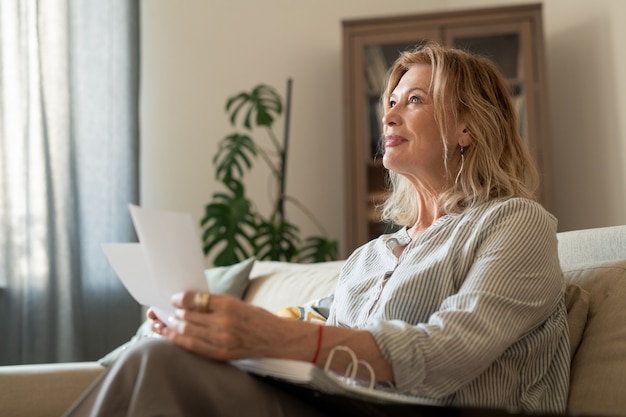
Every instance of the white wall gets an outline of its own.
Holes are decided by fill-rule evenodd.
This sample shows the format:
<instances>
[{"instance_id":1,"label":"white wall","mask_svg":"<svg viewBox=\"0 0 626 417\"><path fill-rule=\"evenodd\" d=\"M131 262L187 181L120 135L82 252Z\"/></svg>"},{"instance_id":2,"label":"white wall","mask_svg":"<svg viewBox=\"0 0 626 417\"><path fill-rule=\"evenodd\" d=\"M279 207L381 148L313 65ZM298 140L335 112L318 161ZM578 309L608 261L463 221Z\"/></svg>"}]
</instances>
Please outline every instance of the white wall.
<instances>
[{"instance_id":1,"label":"white wall","mask_svg":"<svg viewBox=\"0 0 626 417\"><path fill-rule=\"evenodd\" d=\"M211 162L218 141L231 131L223 109L227 97L262 82L272 85L284 94L287 77L293 77L294 83L288 192L309 207L333 235L342 241L344 233L341 54L342 40L341 21L345 19L520 4L522 0L481 1L477 0L320 0L313 2L278 0L187 0L175 2L166 0L144 0L142 4L142 80L141 204L150 207L191 212L198 221L216 185L213 180L214 169ZM546 38L553 169L554 211L560 221L560 230L626 224L626 77L626 52L621 44L626 37L626 2L619 0L544 0L544 31ZM268 175L258 172L247 184L253 198L263 209L268 207ZM289 207L288 215L307 235L317 231L295 208Z\"/></svg>"}]
</instances>

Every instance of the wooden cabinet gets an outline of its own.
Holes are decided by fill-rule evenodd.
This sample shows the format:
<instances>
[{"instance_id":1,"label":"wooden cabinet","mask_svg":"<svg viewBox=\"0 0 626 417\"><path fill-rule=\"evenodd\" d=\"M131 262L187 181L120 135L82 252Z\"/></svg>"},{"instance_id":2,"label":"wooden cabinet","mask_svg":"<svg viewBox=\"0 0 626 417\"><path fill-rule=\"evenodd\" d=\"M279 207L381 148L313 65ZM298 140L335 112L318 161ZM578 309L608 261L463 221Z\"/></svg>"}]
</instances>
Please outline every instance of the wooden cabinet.
<instances>
[{"instance_id":1,"label":"wooden cabinet","mask_svg":"<svg viewBox=\"0 0 626 417\"><path fill-rule=\"evenodd\" d=\"M377 214L377 206L385 197L386 173L382 166L380 149L382 108L380 102L386 72L402 50L411 49L430 40L462 48L491 58L509 82L520 116L520 131L539 169L542 181L538 199L550 210L550 179L548 155L545 74L541 3L521 6L466 10L450 12L343 21L343 69L345 122L346 234L345 255L367 241L393 229L390 225L380 223Z\"/></svg>"}]
</instances>

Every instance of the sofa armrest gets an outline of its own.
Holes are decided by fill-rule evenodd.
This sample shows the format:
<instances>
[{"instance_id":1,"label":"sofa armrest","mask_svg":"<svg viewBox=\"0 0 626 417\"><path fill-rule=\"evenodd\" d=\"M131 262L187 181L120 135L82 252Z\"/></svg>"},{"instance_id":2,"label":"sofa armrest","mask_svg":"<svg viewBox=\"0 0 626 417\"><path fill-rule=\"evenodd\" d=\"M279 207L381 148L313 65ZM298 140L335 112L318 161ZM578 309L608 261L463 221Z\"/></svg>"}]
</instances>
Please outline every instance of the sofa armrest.
<instances>
[{"instance_id":1,"label":"sofa armrest","mask_svg":"<svg viewBox=\"0 0 626 417\"><path fill-rule=\"evenodd\" d=\"M76 401L81 394L105 369L96 362L76 362L74 363L64 363L8 366L0 366L0 408L2 416L11 417L30 417L34 416L43 417L59 417Z\"/></svg>"}]
</instances>

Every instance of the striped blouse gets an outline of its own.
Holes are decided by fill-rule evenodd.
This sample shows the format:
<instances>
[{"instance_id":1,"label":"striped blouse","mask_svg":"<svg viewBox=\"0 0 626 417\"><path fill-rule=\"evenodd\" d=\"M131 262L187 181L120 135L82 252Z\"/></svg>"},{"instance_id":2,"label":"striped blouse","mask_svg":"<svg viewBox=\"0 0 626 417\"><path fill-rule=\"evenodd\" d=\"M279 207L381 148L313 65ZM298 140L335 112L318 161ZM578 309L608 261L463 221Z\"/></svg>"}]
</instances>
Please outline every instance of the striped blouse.
<instances>
[{"instance_id":1,"label":"striped blouse","mask_svg":"<svg viewBox=\"0 0 626 417\"><path fill-rule=\"evenodd\" d=\"M393 368L396 386L399 392L434 399L443 405L493 407L524 411L563 412L566 406L569 378L569 336L564 298L564 283L557 254L556 219L534 201L518 198L488 203L459 215L444 215L412 242L405 229L379 237L356 250L342 267L328 324L364 328L371 332L384 356ZM399 244L407 244L399 259L392 254L392 248Z\"/></svg>"}]
</instances>

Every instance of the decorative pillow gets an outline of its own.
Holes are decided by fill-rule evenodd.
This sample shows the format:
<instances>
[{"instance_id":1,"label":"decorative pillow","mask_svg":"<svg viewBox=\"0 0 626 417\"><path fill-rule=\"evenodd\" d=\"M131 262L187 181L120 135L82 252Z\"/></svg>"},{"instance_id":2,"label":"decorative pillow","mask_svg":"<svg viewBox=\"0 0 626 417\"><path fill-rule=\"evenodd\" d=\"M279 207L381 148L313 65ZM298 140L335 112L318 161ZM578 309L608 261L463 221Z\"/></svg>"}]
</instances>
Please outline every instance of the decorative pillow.
<instances>
[{"instance_id":1,"label":"decorative pillow","mask_svg":"<svg viewBox=\"0 0 626 417\"><path fill-rule=\"evenodd\" d=\"M205 273L210 291L214 293L224 294L228 294L240 299L242 298L249 284L249 276L256 259L252 257L230 266L217 267L205 270Z\"/></svg>"},{"instance_id":2,"label":"decorative pillow","mask_svg":"<svg viewBox=\"0 0 626 417\"><path fill-rule=\"evenodd\" d=\"M211 268L204 271L210 291L214 293L227 294L242 299L249 283L249 276L256 259L252 257L238 263L228 266ZM101 365L107 367L115 360L126 350L146 337L159 337L151 330L151 320L147 319L141 324L136 333L130 340L107 354L98 361Z\"/></svg>"},{"instance_id":3,"label":"decorative pillow","mask_svg":"<svg viewBox=\"0 0 626 417\"><path fill-rule=\"evenodd\" d=\"M570 379L570 393L568 403L568 412L575 414L598 415L617 415L619 411L626 410L626 396L623 391L626 386L626 260L572 266L563 270L566 282L580 286L589 293L588 315L582 338L573 358Z\"/></svg>"},{"instance_id":4,"label":"decorative pillow","mask_svg":"<svg viewBox=\"0 0 626 417\"><path fill-rule=\"evenodd\" d=\"M276 312L275 314L281 317L311 322L325 323L329 315L331 305L334 299L334 295L333 294L311 301L301 306L290 306Z\"/></svg>"},{"instance_id":5,"label":"decorative pillow","mask_svg":"<svg viewBox=\"0 0 626 417\"><path fill-rule=\"evenodd\" d=\"M589 293L578 285L567 282L565 299L570 337L570 360L573 360L583 335L587 320L589 305ZM570 274L565 273L566 280Z\"/></svg>"}]
</instances>

